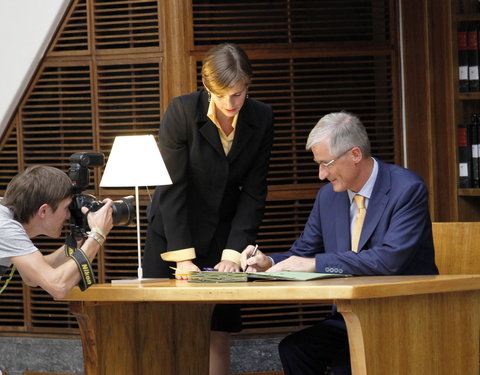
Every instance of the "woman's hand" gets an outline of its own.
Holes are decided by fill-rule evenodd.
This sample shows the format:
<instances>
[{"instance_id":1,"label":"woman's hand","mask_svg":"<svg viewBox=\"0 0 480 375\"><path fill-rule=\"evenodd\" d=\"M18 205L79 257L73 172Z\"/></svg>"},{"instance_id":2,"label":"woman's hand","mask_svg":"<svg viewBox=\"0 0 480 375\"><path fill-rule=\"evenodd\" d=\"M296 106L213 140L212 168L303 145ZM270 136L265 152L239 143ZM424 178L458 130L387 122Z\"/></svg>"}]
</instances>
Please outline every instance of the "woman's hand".
<instances>
[{"instance_id":1,"label":"woman's hand","mask_svg":"<svg viewBox=\"0 0 480 375\"><path fill-rule=\"evenodd\" d=\"M200 269L190 260L184 260L186 261L176 262L176 267L175 278L178 280L188 280L189 278L189 272L192 271L200 271Z\"/></svg>"}]
</instances>

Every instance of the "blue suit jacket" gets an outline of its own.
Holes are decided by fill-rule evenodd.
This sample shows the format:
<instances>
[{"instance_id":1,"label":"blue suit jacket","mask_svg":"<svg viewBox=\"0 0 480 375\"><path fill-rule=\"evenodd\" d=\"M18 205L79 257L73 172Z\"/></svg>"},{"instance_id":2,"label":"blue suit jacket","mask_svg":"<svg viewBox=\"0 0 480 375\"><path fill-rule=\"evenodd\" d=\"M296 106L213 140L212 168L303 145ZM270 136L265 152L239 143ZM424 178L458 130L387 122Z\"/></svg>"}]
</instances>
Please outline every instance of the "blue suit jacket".
<instances>
[{"instance_id":1,"label":"blue suit jacket","mask_svg":"<svg viewBox=\"0 0 480 375\"><path fill-rule=\"evenodd\" d=\"M399 166L378 162L379 170L369 203L359 243L359 253L351 252L350 216L349 211L350 204L347 192L334 192L331 184L325 185L319 192L303 232L288 252L273 255L274 262L278 262L292 255L316 258L316 272L327 273L342 273L356 275L410 275L439 274L434 259L434 249L428 203L428 191L422 179L413 172Z\"/></svg>"}]
</instances>

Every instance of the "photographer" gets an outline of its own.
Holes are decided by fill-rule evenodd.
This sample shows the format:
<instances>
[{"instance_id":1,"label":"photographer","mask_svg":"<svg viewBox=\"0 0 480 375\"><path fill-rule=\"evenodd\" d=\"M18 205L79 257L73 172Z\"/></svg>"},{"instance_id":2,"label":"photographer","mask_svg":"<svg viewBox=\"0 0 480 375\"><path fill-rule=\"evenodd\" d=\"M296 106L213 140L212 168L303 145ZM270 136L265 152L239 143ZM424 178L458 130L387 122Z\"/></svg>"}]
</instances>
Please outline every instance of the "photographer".
<instances>
[{"instance_id":1,"label":"photographer","mask_svg":"<svg viewBox=\"0 0 480 375\"><path fill-rule=\"evenodd\" d=\"M66 174L58 169L46 166L32 166L15 176L8 185L4 197L0 202L0 275L13 263L18 270L24 282L30 286L39 286L54 297L62 298L77 284L89 285L93 276L90 263L94 258L112 227L112 201L105 198L103 207L95 212L89 212L84 206L81 211L87 215L88 224L91 229L87 238L69 246L64 245L49 255L42 255L30 239L42 235L58 238L61 234L64 223L70 218L70 206L72 199L72 182ZM89 270L81 273L81 268Z\"/></svg>"}]
</instances>

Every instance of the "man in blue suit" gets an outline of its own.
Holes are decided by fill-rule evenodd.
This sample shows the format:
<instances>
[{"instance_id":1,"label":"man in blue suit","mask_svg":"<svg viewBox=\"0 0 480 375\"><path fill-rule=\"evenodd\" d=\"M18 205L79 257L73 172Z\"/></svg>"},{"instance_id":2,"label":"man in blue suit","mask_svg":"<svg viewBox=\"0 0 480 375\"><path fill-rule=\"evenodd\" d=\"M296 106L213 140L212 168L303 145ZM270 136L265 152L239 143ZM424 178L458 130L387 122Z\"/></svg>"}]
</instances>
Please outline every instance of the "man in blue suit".
<instances>
[{"instance_id":1,"label":"man in blue suit","mask_svg":"<svg viewBox=\"0 0 480 375\"><path fill-rule=\"evenodd\" d=\"M401 167L384 163L371 157L369 140L364 126L356 116L345 112L330 113L319 120L308 136L306 148L312 151L315 161L319 166L319 179L330 181L319 192L303 232L288 252L268 257L259 251L251 258L253 247L247 247L242 254L242 267L251 271L278 271L285 270L358 275L414 275L439 274L434 261L434 251L427 188L422 179L413 172ZM286 337L280 344L279 350L285 374L323 374L328 367L332 368L335 375L351 373L348 340L345 324L341 315L334 312L330 317L319 324ZM356 226L360 226L359 236L354 234Z\"/></svg>"}]
</instances>

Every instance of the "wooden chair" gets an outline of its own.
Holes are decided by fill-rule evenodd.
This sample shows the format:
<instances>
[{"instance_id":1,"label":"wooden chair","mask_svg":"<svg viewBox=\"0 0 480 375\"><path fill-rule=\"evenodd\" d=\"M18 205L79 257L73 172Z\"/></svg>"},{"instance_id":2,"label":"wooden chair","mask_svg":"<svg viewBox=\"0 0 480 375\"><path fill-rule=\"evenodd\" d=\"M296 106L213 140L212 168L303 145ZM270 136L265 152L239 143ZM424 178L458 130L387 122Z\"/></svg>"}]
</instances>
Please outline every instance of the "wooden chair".
<instances>
[{"instance_id":1,"label":"wooden chair","mask_svg":"<svg viewBox=\"0 0 480 375\"><path fill-rule=\"evenodd\" d=\"M435 250L435 258L440 274L480 274L480 222L434 222L432 225Z\"/></svg>"}]
</instances>

